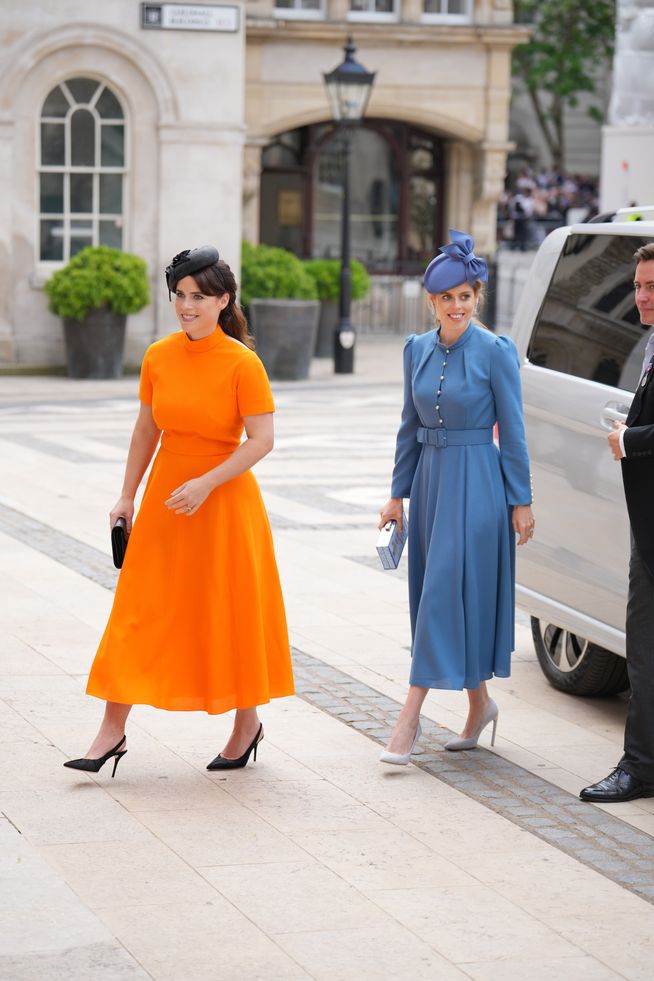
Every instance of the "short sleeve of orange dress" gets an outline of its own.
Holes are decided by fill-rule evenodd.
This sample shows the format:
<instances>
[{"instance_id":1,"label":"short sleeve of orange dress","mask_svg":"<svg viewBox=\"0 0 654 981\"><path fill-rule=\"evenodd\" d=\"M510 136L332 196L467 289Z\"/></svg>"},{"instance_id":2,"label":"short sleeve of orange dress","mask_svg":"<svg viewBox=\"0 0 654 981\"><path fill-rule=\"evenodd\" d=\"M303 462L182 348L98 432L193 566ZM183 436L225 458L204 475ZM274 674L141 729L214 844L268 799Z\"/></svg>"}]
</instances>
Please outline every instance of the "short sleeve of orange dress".
<instances>
[{"instance_id":1,"label":"short sleeve of orange dress","mask_svg":"<svg viewBox=\"0 0 654 981\"><path fill-rule=\"evenodd\" d=\"M145 405L151 405L153 392L152 387L152 383L150 379L148 364L148 355L146 351L141 366L139 388L139 401Z\"/></svg>"},{"instance_id":2,"label":"short sleeve of orange dress","mask_svg":"<svg viewBox=\"0 0 654 981\"><path fill-rule=\"evenodd\" d=\"M268 378L262 362L256 357L244 359L238 370L236 384L236 394L238 411L241 418L252 415L271 413L275 411L275 406Z\"/></svg>"},{"instance_id":3,"label":"short sleeve of orange dress","mask_svg":"<svg viewBox=\"0 0 654 981\"><path fill-rule=\"evenodd\" d=\"M250 470L214 488L196 513L178 514L164 506L174 488L219 466L240 446L246 417L275 411L266 371L256 354L218 329L208 337L193 342L182 331L151 344L142 362L139 401L152 406L153 419L163 435L130 536L113 608L90 673L87 692L103 699L126 704L147 704L170 710L202 710L212 714L258 705L294 692L287 626L270 525L256 479Z\"/></svg>"}]
</instances>

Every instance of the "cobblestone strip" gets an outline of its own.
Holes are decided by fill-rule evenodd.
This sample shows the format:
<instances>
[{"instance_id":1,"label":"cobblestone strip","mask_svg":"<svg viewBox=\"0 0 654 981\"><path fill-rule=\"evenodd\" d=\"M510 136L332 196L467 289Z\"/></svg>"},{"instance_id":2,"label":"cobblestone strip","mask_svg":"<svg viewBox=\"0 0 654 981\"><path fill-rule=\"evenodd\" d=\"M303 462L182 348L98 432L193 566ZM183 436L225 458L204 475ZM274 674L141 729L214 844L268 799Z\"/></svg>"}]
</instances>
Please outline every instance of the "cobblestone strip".
<instances>
[{"instance_id":1,"label":"cobblestone strip","mask_svg":"<svg viewBox=\"0 0 654 981\"><path fill-rule=\"evenodd\" d=\"M453 735L451 731L423 717L421 721L423 732L413 763L430 774L580 862L654 904L654 838L644 832L627 825L618 818L581 801L577 797L491 752L479 747L473 751L452 753L443 750L444 743ZM341 671L295 648L293 654L297 694L306 701L381 745L387 742L400 709L399 703Z\"/></svg>"},{"instance_id":2,"label":"cobblestone strip","mask_svg":"<svg viewBox=\"0 0 654 981\"><path fill-rule=\"evenodd\" d=\"M118 570L114 569L110 555L105 553L18 511L0 503L0 532L6 534L55 560L104 587L113 590L117 580ZM107 540L109 548L109 530L107 530Z\"/></svg>"},{"instance_id":3,"label":"cobblestone strip","mask_svg":"<svg viewBox=\"0 0 654 981\"><path fill-rule=\"evenodd\" d=\"M578 798L499 756L480 747L473 751L450 754L442 748L453 732L423 717L420 753L413 757L414 764L448 785L467 795L525 830L650 902L654 904L654 838L613 816L582 802ZM400 708L398 702L309 654L293 649L296 693L306 701L381 745L387 741ZM0 504L0 531L43 553L107 589L114 590L117 575L108 555L13 509Z\"/></svg>"}]
</instances>

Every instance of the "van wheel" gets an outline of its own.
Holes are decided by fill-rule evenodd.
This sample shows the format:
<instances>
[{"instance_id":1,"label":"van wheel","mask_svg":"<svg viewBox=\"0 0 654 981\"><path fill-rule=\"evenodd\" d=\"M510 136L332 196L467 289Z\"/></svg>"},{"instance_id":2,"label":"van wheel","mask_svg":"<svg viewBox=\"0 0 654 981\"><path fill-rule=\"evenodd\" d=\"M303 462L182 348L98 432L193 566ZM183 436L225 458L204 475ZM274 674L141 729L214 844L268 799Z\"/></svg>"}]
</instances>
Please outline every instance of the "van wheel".
<instances>
[{"instance_id":1,"label":"van wheel","mask_svg":"<svg viewBox=\"0 0 654 981\"><path fill-rule=\"evenodd\" d=\"M556 625L531 616L531 625L534 644L540 665L548 681L557 689L563 692L582 696L599 695L614 695L629 688L626 660Z\"/></svg>"}]
</instances>

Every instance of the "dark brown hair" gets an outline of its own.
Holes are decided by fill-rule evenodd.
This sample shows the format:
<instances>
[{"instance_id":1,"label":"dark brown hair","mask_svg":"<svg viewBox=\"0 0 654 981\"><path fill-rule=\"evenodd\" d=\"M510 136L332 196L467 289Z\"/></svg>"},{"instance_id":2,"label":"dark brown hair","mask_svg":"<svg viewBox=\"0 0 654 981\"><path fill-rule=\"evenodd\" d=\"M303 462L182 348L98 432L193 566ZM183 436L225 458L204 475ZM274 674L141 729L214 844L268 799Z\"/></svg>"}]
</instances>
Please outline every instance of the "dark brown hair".
<instances>
[{"instance_id":1,"label":"dark brown hair","mask_svg":"<svg viewBox=\"0 0 654 981\"><path fill-rule=\"evenodd\" d=\"M634 254L633 259L638 263L644 261L649 261L654 260L654 243L647 243L639 248Z\"/></svg>"},{"instance_id":2,"label":"dark brown hair","mask_svg":"<svg viewBox=\"0 0 654 981\"><path fill-rule=\"evenodd\" d=\"M236 293L237 287L235 278L229 266L224 261L219 259L210 266L192 274L200 292L208 296L221 296L229 293L229 301L227 305L220 313L218 322L223 332L241 342L251 349L255 347L254 339L250 333L246 318L236 300Z\"/></svg>"}]
</instances>

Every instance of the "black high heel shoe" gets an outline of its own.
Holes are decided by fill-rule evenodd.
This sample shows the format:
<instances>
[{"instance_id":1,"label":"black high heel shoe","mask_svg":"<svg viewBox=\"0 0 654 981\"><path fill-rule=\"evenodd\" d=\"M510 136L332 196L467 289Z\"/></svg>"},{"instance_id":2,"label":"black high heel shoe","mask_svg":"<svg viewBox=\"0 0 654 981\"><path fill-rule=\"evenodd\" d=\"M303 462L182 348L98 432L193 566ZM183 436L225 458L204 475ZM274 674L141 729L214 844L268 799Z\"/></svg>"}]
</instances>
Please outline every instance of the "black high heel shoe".
<instances>
[{"instance_id":1,"label":"black high heel shoe","mask_svg":"<svg viewBox=\"0 0 654 981\"><path fill-rule=\"evenodd\" d=\"M245 767L249 760L250 755L253 751L253 761L256 761L258 744L263 740L263 728L261 723L258 731L252 742L241 757L234 759L226 758L219 754L206 768L211 771L241 768Z\"/></svg>"},{"instance_id":2,"label":"black high heel shoe","mask_svg":"<svg viewBox=\"0 0 654 981\"><path fill-rule=\"evenodd\" d=\"M124 745L126 741L125 734L121 739L118 744L101 757L94 759L81 758L64 762L63 766L82 771L97 773L108 760L115 757L112 779L115 775L118 763L123 756L126 755L127 749L120 751L120 747Z\"/></svg>"}]
</instances>

